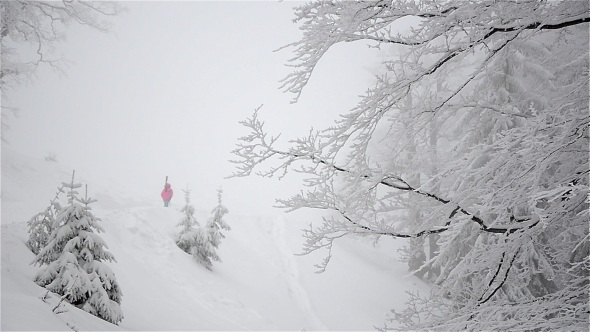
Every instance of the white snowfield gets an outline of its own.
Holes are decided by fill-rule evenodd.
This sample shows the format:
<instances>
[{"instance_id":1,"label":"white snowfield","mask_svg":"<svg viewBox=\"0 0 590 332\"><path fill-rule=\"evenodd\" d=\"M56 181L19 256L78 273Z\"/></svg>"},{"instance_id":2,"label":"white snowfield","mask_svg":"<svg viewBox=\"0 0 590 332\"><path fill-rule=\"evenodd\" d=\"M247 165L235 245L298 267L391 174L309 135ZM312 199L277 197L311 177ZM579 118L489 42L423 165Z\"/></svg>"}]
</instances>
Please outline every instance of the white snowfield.
<instances>
[{"instance_id":1,"label":"white snowfield","mask_svg":"<svg viewBox=\"0 0 590 332\"><path fill-rule=\"evenodd\" d=\"M99 233L118 262L107 263L113 270L123 293L122 308L124 319L117 327L63 302L55 314L53 310L60 298L31 281L39 267L30 265L34 257L24 244L28 237L26 221L46 207L55 194L57 186L71 175L59 164L23 156L4 148L2 154L1 304L1 330L99 330L160 331L183 330L371 330L383 324L390 309L403 307L407 290L426 289L416 278L407 276L405 265L396 261L397 248L403 243L384 238L375 246L372 239L344 238L333 250L333 256L326 273L316 274L314 265L320 262L324 254L299 256L302 239L299 229L306 226L310 220L297 220L302 215L244 216L228 207L230 212L225 219L232 228L217 251L223 262L214 262L213 271L206 270L175 245L174 236L180 229L176 226L181 218L179 197L175 205L165 209L159 204L157 191L153 201L132 199L110 191L104 181L85 181L92 175L79 172L78 182L89 183L90 196L104 198L103 203L97 202L93 210L105 232ZM211 207L201 207L195 204L198 219L203 225Z\"/></svg>"}]
</instances>

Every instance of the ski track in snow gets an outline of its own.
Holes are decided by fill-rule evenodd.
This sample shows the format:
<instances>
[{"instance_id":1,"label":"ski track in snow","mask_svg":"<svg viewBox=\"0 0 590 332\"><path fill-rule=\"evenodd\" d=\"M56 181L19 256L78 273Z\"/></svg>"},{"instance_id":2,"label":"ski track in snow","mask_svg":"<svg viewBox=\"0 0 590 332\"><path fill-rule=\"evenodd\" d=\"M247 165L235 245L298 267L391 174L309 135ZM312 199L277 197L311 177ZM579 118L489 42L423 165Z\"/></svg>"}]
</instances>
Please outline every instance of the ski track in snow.
<instances>
[{"instance_id":1,"label":"ski track in snow","mask_svg":"<svg viewBox=\"0 0 590 332\"><path fill-rule=\"evenodd\" d=\"M289 294L295 301L303 311L309 320L313 330L328 330L328 329L315 313L307 292L299 281L299 271L292 251L289 247L285 235L285 220L281 218L276 218L278 219L271 222L271 234L280 255L283 271L285 271L286 280L288 285Z\"/></svg>"}]
</instances>

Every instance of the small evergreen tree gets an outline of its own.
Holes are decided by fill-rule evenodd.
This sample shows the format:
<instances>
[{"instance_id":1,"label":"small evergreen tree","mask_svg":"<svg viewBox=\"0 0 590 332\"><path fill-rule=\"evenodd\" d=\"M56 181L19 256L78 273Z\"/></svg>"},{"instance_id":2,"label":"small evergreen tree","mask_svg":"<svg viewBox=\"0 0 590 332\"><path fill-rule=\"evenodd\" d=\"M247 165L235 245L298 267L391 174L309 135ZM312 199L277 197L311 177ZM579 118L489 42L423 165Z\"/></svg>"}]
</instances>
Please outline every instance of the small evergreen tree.
<instances>
[{"instance_id":1,"label":"small evergreen tree","mask_svg":"<svg viewBox=\"0 0 590 332\"><path fill-rule=\"evenodd\" d=\"M220 187L217 194L218 200L218 204L211 212L213 216L209 219L207 226L210 230L209 230L211 241L215 248L219 246L221 239L226 237L221 233L221 229L229 231L231 229L229 225L223 220L224 215L225 215L229 212L227 208L222 204L222 196L223 192Z\"/></svg>"},{"instance_id":2,"label":"small evergreen tree","mask_svg":"<svg viewBox=\"0 0 590 332\"><path fill-rule=\"evenodd\" d=\"M194 235L195 245L191 249L191 254L196 261L208 269L212 271L212 261L222 262L215 250L217 248L214 244L220 242L219 234L209 221L206 226L196 229L195 236Z\"/></svg>"},{"instance_id":3,"label":"small evergreen tree","mask_svg":"<svg viewBox=\"0 0 590 332\"><path fill-rule=\"evenodd\" d=\"M29 228L28 232L30 233L29 238L26 243L26 245L36 256L42 248L46 246L50 235L57 225L55 217L61 210L61 206L58 200L60 194L63 193L63 186L60 186L53 200L50 201L50 205L43 212L39 212L28 221L27 224Z\"/></svg>"},{"instance_id":4,"label":"small evergreen tree","mask_svg":"<svg viewBox=\"0 0 590 332\"><path fill-rule=\"evenodd\" d=\"M68 189L68 204L59 211L55 221L56 228L51 232L46 246L42 248L33 263L45 266L35 275L35 282L41 286L64 297L66 301L98 317L115 324L119 323L123 317L120 307L122 293L114 274L104 261L115 261L114 255L105 250L106 244L96 232L104 231L98 223L99 219L92 214L89 204L97 201L87 197L80 199L76 190L82 184L74 183L74 174L71 183L63 183L63 187Z\"/></svg>"},{"instance_id":5,"label":"small evergreen tree","mask_svg":"<svg viewBox=\"0 0 590 332\"><path fill-rule=\"evenodd\" d=\"M231 230L230 226L223 220L223 216L228 213L227 209L222 203L222 189L219 189L217 194L218 198L218 205L212 210L212 214L204 228L200 228L197 237L197 244L195 252L193 255L197 261L209 269L212 267L212 260L215 261L222 262L215 250L220 246L221 240L225 237L221 230Z\"/></svg>"},{"instance_id":6,"label":"small evergreen tree","mask_svg":"<svg viewBox=\"0 0 590 332\"><path fill-rule=\"evenodd\" d=\"M221 188L218 192L218 206L211 211L213 215L208 221L206 225L202 227L194 228L193 225L199 225L194 215L194 208L190 203L190 190L184 190L186 204L181 211L185 214L177 226L182 228L176 240L177 245L184 251L192 255L198 263L211 270L213 261L221 261L215 250L219 245L224 236L219 229L229 230L231 228L224 222L223 217L228 211L221 203Z\"/></svg>"},{"instance_id":7,"label":"small evergreen tree","mask_svg":"<svg viewBox=\"0 0 590 332\"><path fill-rule=\"evenodd\" d=\"M185 203L184 207L180 210L184 215L180 222L176 225L182 228L177 237L176 242L177 246L187 253L191 254L191 248L195 246L196 229L192 226L199 226L199 222L197 220L194 215L195 211L194 207L190 203L190 191L188 188L185 190L183 190L185 197Z\"/></svg>"}]
</instances>

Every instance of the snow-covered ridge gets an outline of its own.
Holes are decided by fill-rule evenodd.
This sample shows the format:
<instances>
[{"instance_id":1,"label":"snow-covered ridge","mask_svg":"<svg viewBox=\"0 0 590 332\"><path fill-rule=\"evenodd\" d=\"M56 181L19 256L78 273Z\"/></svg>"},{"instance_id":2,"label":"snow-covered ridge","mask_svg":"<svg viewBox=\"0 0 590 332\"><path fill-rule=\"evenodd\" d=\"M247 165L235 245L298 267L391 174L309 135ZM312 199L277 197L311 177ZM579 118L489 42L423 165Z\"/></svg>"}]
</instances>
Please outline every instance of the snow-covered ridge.
<instances>
[{"instance_id":1,"label":"snow-covered ridge","mask_svg":"<svg viewBox=\"0 0 590 332\"><path fill-rule=\"evenodd\" d=\"M395 261L396 242L385 242L375 247L370 240L344 239L334 249L335 255L327 271L316 275L313 263L318 263L322 256L295 256L299 251L301 225L291 216L241 216L238 211L230 211L226 219L232 230L227 232L218 252L223 262L215 264L209 272L176 246L173 236L179 231L177 224L181 218L180 204L165 209L159 202L135 200L119 195L101 181L79 181L89 184L90 196L96 197L92 190L107 200L101 204L97 202L93 210L105 232L99 233L118 262L108 264L114 272L123 294L122 307L124 318L119 326L112 325L71 306L63 305L68 311L56 315L52 310L60 299L33 283L33 276L39 268L29 264L34 257L24 244L28 236L26 222L32 216L46 207L55 194L57 185L71 177L70 170L60 164L24 156L4 148L2 152L2 227L1 231L2 281L2 330L329 330L371 330L373 326L382 324L389 309L402 304L405 290L418 287L413 278L402 278L406 274L404 265ZM197 207L197 218L202 224L209 216L209 207ZM81 179L91 178L92 174L81 174Z\"/></svg>"}]
</instances>

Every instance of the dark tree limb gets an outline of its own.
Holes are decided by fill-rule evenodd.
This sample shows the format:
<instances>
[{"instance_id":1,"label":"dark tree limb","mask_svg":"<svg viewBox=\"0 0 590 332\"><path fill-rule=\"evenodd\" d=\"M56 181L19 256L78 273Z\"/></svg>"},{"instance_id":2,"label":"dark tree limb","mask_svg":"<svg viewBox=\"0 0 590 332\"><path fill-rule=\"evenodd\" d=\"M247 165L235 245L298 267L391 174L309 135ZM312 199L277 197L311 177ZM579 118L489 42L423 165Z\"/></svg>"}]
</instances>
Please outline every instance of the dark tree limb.
<instances>
[{"instance_id":1,"label":"dark tree limb","mask_svg":"<svg viewBox=\"0 0 590 332\"><path fill-rule=\"evenodd\" d=\"M513 266L514 262L518 255L520 250L520 247L519 247L510 262L503 279L500 283L485 300L481 301L481 299L478 304L479 305L480 305L484 304L491 299L494 294L504 285L508 277L508 275L512 266ZM504 256L502 256L503 260Z\"/></svg>"}]
</instances>

